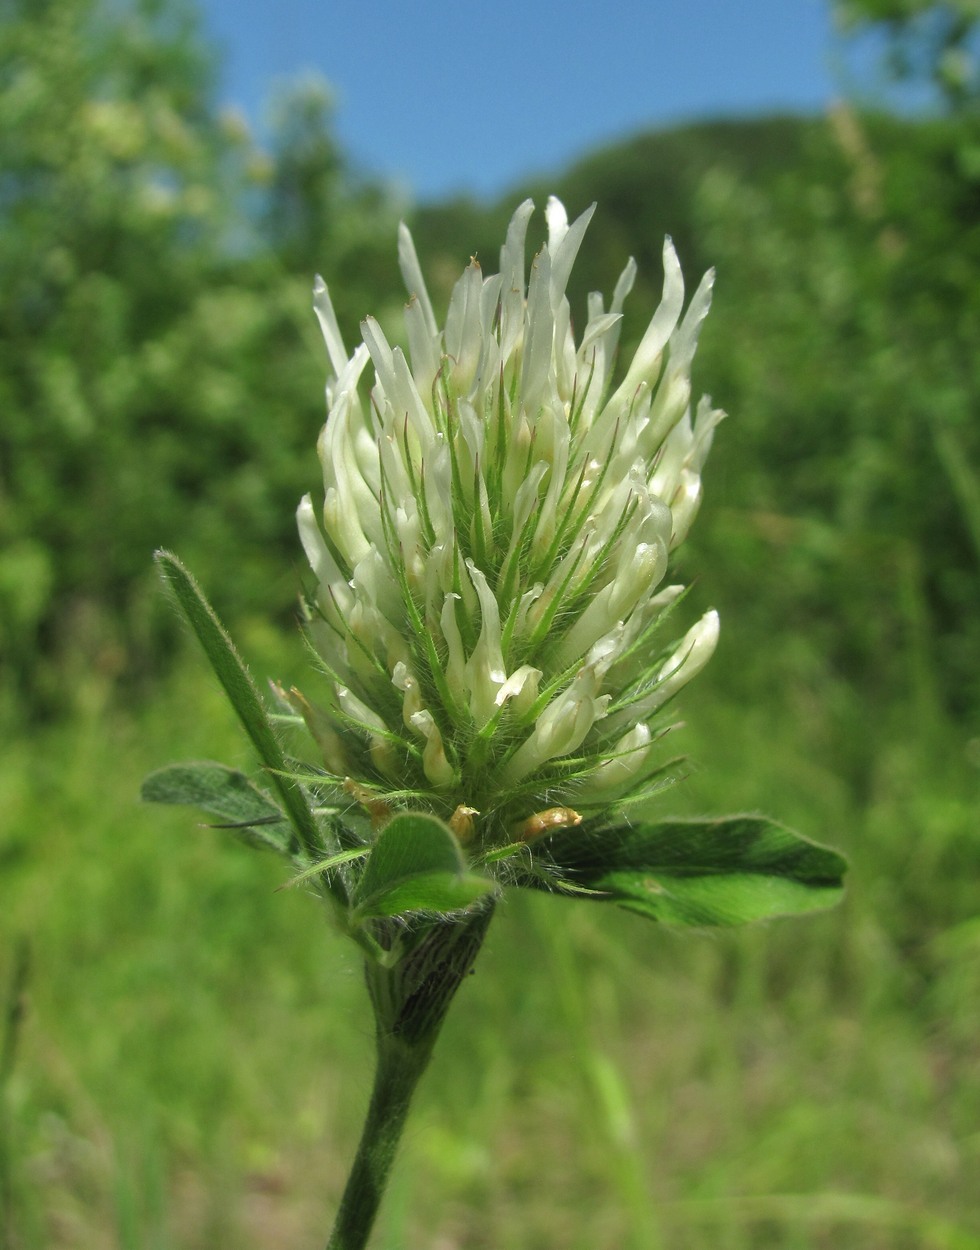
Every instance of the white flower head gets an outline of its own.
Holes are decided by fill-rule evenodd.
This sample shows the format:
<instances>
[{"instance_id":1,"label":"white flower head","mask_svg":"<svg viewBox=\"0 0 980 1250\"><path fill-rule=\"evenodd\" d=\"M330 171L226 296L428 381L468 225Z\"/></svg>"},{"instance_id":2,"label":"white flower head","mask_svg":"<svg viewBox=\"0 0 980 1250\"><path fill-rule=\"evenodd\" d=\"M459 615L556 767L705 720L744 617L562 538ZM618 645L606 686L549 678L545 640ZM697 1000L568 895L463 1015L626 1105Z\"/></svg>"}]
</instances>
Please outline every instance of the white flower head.
<instances>
[{"instance_id":1,"label":"white flower head","mask_svg":"<svg viewBox=\"0 0 980 1250\"><path fill-rule=\"evenodd\" d=\"M329 678L330 690L317 716L335 729L352 782L447 815L461 807L476 810L482 838L494 840L544 804L572 800L587 807L591 777L597 794L645 780L652 736L648 720L706 663L718 637L714 612L671 648L659 634L681 588L663 586L672 551L685 536L701 499L700 474L720 412L703 399L692 422L690 367L710 301L712 274L706 275L684 314L684 282L672 243L664 242L664 296L618 386L611 385L624 301L634 282L635 264L629 261L607 309L600 294L590 295L585 331L576 343L565 289L593 209L569 224L563 205L552 197L546 211L548 238L526 269L525 240L533 205L526 200L512 217L495 276L485 276L474 259L457 282L440 329L408 229L399 230L399 264L410 295L405 314L406 351L390 344L373 318L362 324L363 343L348 356L325 285L318 280L314 300L329 354L328 417L318 444L325 482L321 516L307 495L298 509L299 532L316 581L310 631ZM361 381L370 361L374 385Z\"/></svg>"}]
</instances>

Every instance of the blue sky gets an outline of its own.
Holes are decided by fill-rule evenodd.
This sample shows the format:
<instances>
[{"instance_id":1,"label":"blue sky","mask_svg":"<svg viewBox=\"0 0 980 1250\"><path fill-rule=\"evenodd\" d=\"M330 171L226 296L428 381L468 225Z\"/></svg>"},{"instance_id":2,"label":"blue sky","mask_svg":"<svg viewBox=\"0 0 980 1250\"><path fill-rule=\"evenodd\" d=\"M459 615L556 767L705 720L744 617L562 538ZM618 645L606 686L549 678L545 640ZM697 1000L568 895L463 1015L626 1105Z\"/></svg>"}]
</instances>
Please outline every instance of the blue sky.
<instances>
[{"instance_id":1,"label":"blue sky","mask_svg":"<svg viewBox=\"0 0 980 1250\"><path fill-rule=\"evenodd\" d=\"M746 115L775 110L818 111L840 92L828 0L620 0L607 8L565 0L500 0L476 5L442 0L339 2L335 0L200 0L206 31L219 47L224 67L220 98L241 108L261 132L263 107L277 81L312 72L323 76L335 91L337 133L358 167L398 182L414 197L427 200L461 190L485 197L505 192L525 174L558 171L585 151L640 130L707 116Z\"/></svg>"}]
</instances>

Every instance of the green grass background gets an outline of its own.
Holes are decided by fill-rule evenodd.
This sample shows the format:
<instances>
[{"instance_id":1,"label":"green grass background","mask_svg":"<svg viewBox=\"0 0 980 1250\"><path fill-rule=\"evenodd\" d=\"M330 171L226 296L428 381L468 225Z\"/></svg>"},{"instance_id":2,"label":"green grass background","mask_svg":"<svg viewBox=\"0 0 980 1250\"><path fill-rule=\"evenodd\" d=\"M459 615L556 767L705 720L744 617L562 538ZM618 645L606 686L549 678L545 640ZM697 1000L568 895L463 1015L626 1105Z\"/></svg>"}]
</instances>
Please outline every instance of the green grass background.
<instances>
[{"instance_id":1,"label":"green grass background","mask_svg":"<svg viewBox=\"0 0 980 1250\"><path fill-rule=\"evenodd\" d=\"M980 1059L976 1042L980 933L976 902L977 745L943 724L912 725L881 744L861 793L829 767L815 727L772 690L752 708L718 699L707 674L685 700L690 777L663 800L660 811L764 810L847 851L853 862L847 903L822 917L721 934L677 934L587 901L508 896L472 978L460 994L419 1097L377 1236L378 1250L473 1248L863 1248L963 1250L980 1245L975 1176L980 1172ZM136 797L142 774L170 758L217 757L249 767L248 751L201 662L190 652L159 697L135 711L92 704L73 721L11 744L0 763L0 800L10 832L4 851L3 964L9 978L15 942L29 941L31 964L16 1060L2 1097L8 1245L156 1250L313 1246L323 1240L358 1132L371 1072L370 1018L355 952L325 926L317 903L299 891L279 892L281 866L196 825L188 812L141 808ZM296 644L256 629L257 671Z\"/></svg>"},{"instance_id":2,"label":"green grass background","mask_svg":"<svg viewBox=\"0 0 980 1250\"><path fill-rule=\"evenodd\" d=\"M456 1002L422 1087L375 1238L383 1250L980 1250L980 354L980 115L975 94L928 121L837 107L827 118L723 120L634 136L487 206L464 200L414 207L410 220L437 308L474 251L491 270L509 215L525 193L561 195L573 215L599 201L569 292L579 325L587 291L609 289L631 253L640 266L623 329L624 353L637 342L660 294L662 236L673 234L689 285L717 264L716 300L697 357L694 385L730 411L705 470L706 500L676 578L693 583L690 620L712 605L723 619L720 651L679 703L686 725L669 741L689 758L687 778L657 804L659 815L762 811L851 856L847 901L824 916L727 933L673 933L588 900L508 897ZM326 1242L372 1079L371 1019L355 950L329 929L313 897L281 886L281 866L197 825L193 812L140 807L142 776L173 760L207 757L251 768L249 749L207 670L154 583L152 549L174 548L199 577L260 679L298 677L303 658L292 618L303 567L293 509L315 482L325 357L308 301L313 269L327 277L349 343L368 311L395 333L404 298L394 264L399 195L361 174L336 141L328 90L306 81L286 93L263 145L216 106L213 53L176 0L10 0L0 24L0 1122L0 1250L306 1250Z\"/></svg>"}]
</instances>

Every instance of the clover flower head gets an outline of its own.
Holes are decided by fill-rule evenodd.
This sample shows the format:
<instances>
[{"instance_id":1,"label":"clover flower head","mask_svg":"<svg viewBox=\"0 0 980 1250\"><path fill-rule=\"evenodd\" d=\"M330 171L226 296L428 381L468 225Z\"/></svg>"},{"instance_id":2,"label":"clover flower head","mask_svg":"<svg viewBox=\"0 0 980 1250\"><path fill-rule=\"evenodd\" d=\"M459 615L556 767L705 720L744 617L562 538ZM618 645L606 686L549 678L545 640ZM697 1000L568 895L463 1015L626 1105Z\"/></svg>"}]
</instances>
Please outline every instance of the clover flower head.
<instances>
[{"instance_id":1,"label":"clover flower head","mask_svg":"<svg viewBox=\"0 0 980 1250\"><path fill-rule=\"evenodd\" d=\"M608 310L600 293L589 295L585 331L576 343L565 287L594 209L570 223L562 204L552 197L546 211L548 237L526 271L525 240L534 205L524 201L510 222L497 273L487 277L474 259L454 287L443 328L437 322L410 233L401 226L398 261L410 296L405 312L405 349L390 343L376 321L368 317L353 355L344 345L326 286L318 280L314 301L329 354L328 415L318 445L325 483L322 509L306 495L298 510L299 532L317 584L308 606L310 634L326 675L326 695L315 706L296 693L292 698L319 744L328 774L364 795L441 814L487 842L506 840L516 823L556 803L580 810L637 792L659 769L652 750L661 709L708 661L718 638L718 614L709 611L679 642L664 643L664 625L683 588L665 583L672 552L686 536L701 500L701 470L722 413L702 398L692 419L690 371L700 329L709 308L713 275L707 273L684 311L684 282L672 243L664 241L664 296L621 380L612 379L624 305L637 273L632 259L618 280ZM361 382L370 363L374 384Z\"/></svg>"}]
</instances>

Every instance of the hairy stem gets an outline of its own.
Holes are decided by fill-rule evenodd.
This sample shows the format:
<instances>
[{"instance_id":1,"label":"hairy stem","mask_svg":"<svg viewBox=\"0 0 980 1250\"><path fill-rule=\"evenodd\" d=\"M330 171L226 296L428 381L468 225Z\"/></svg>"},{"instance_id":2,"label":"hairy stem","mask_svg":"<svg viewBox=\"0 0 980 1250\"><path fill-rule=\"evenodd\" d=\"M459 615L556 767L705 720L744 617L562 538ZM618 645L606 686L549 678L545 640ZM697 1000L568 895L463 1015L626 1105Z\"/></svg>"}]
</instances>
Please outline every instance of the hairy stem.
<instances>
[{"instance_id":1,"label":"hairy stem","mask_svg":"<svg viewBox=\"0 0 980 1250\"><path fill-rule=\"evenodd\" d=\"M429 1063L434 1044L456 990L471 969L486 932L494 908L487 906L453 922L433 924L397 939L407 943L409 950L391 968L370 960L365 971L377 1022L377 1063L374 1085L362 1135L327 1250L364 1250L381 1203L416 1086ZM381 931L382 945L394 935Z\"/></svg>"},{"instance_id":2,"label":"hairy stem","mask_svg":"<svg viewBox=\"0 0 980 1250\"><path fill-rule=\"evenodd\" d=\"M414 1048L399 1045L380 1047L374 1086L359 1147L350 1173L336 1221L327 1250L359 1250L366 1245L382 1198L416 1085L427 1065L429 1055Z\"/></svg>"}]
</instances>

